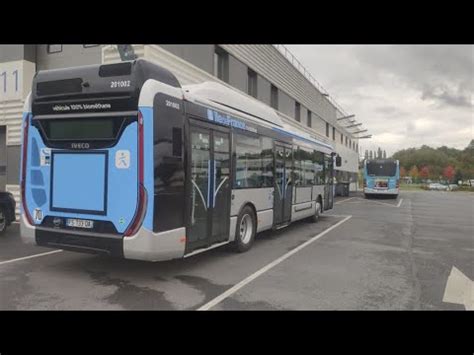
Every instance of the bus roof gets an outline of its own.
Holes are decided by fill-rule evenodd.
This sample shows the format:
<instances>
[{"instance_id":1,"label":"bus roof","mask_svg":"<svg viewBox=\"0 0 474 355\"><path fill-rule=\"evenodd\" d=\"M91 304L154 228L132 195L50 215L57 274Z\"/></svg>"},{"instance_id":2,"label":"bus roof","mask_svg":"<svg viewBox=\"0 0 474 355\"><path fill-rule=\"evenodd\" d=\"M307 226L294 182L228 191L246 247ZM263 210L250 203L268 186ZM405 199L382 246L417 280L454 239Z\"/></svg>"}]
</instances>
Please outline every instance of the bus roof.
<instances>
[{"instance_id":1,"label":"bus roof","mask_svg":"<svg viewBox=\"0 0 474 355\"><path fill-rule=\"evenodd\" d=\"M323 148L327 151L333 152L334 148L330 145L316 139L309 134L290 125L283 122L276 110L257 100L236 90L218 82L204 82L202 83L183 86L184 96L192 101L197 99L200 103L217 108L222 108L222 106L233 111L237 114L243 114L248 119L256 123L269 127L278 132L310 144L315 144Z\"/></svg>"}]
</instances>

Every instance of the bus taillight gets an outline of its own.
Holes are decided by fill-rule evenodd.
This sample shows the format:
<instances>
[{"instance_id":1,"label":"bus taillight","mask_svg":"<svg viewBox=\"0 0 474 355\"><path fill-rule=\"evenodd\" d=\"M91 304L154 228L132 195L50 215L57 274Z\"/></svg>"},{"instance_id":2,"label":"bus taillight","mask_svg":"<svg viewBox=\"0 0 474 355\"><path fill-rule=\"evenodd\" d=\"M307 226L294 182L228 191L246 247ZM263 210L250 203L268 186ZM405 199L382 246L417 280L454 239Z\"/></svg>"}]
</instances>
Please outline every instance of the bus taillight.
<instances>
[{"instance_id":1,"label":"bus taillight","mask_svg":"<svg viewBox=\"0 0 474 355\"><path fill-rule=\"evenodd\" d=\"M124 235L128 237L135 235L138 231L144 219L146 213L147 197L147 192L144 186L144 126L143 115L139 110L138 115L138 200L137 209L133 220L128 228L125 232Z\"/></svg>"},{"instance_id":2,"label":"bus taillight","mask_svg":"<svg viewBox=\"0 0 474 355\"><path fill-rule=\"evenodd\" d=\"M27 219L30 224L33 225L33 220L28 210L26 203L25 189L26 181L26 169L28 146L28 142L29 120L31 116L27 115L24 124L23 130L22 165L22 172L20 188L21 190L21 198L22 208Z\"/></svg>"}]
</instances>

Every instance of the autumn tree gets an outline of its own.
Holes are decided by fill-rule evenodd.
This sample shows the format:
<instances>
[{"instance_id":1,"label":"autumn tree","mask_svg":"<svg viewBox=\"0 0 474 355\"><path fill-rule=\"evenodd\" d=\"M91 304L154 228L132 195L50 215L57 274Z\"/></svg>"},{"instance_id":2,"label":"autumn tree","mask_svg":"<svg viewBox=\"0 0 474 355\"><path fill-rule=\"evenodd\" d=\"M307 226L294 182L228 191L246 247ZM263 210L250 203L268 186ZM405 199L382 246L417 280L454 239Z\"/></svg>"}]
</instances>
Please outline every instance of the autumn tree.
<instances>
[{"instance_id":1,"label":"autumn tree","mask_svg":"<svg viewBox=\"0 0 474 355\"><path fill-rule=\"evenodd\" d=\"M406 170L403 166L401 167L400 168L400 175L401 177L405 177L407 175Z\"/></svg>"},{"instance_id":2,"label":"autumn tree","mask_svg":"<svg viewBox=\"0 0 474 355\"><path fill-rule=\"evenodd\" d=\"M419 173L419 176L423 179L428 179L428 178L430 175L430 170L428 166L423 166L425 167L422 167Z\"/></svg>"},{"instance_id":3,"label":"autumn tree","mask_svg":"<svg viewBox=\"0 0 474 355\"><path fill-rule=\"evenodd\" d=\"M414 166L410 169L409 174L409 176L412 177L413 180L417 180L419 175L418 167Z\"/></svg>"},{"instance_id":4,"label":"autumn tree","mask_svg":"<svg viewBox=\"0 0 474 355\"><path fill-rule=\"evenodd\" d=\"M450 182L451 182L455 174L455 169L450 165L446 166L443 171L443 176Z\"/></svg>"}]
</instances>

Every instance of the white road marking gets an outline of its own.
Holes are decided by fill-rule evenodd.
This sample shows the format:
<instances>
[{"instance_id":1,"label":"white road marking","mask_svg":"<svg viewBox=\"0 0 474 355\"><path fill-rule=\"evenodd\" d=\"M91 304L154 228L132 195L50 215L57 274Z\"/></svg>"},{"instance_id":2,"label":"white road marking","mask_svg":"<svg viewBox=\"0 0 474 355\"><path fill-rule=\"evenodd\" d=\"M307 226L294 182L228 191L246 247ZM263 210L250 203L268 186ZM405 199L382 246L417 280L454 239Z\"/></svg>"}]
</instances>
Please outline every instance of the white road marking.
<instances>
[{"instance_id":1,"label":"white road marking","mask_svg":"<svg viewBox=\"0 0 474 355\"><path fill-rule=\"evenodd\" d=\"M348 216L346 215L344 215L332 214L325 213L320 216L321 217L331 217L344 218Z\"/></svg>"},{"instance_id":2,"label":"white road marking","mask_svg":"<svg viewBox=\"0 0 474 355\"><path fill-rule=\"evenodd\" d=\"M355 198L357 197L351 197L346 199L345 199L341 201L336 202L335 204L339 204Z\"/></svg>"},{"instance_id":3,"label":"white road marking","mask_svg":"<svg viewBox=\"0 0 474 355\"><path fill-rule=\"evenodd\" d=\"M396 207L399 208L403 200L403 199L402 197L399 201L399 202Z\"/></svg>"},{"instance_id":4,"label":"white road marking","mask_svg":"<svg viewBox=\"0 0 474 355\"><path fill-rule=\"evenodd\" d=\"M235 285L220 295L210 301L196 310L200 311L203 310L208 310L215 306L233 294L246 285L260 276L285 260L302 249L314 242L320 238L348 220L353 216L349 215L339 222L315 236L310 239L289 252L280 257L269 264L263 267L257 271Z\"/></svg>"},{"instance_id":5,"label":"white road marking","mask_svg":"<svg viewBox=\"0 0 474 355\"><path fill-rule=\"evenodd\" d=\"M397 205L395 205L388 203L378 201L363 199L365 198L355 197L351 197L353 198L346 199L342 201L335 203L336 204L344 202L350 199L355 199L361 201L367 202L371 202L382 205L387 206L398 208L400 207L402 202L403 202L403 199L400 199ZM355 201L348 203L350 204L357 204L357 202L353 202Z\"/></svg>"},{"instance_id":6,"label":"white road marking","mask_svg":"<svg viewBox=\"0 0 474 355\"><path fill-rule=\"evenodd\" d=\"M3 261L0 262L0 265L3 265L15 262L34 258L44 256L53 254L58 253L64 251L62 250L53 250L53 251L37 254L32 255L24 257L14 259Z\"/></svg>"},{"instance_id":7,"label":"white road marking","mask_svg":"<svg viewBox=\"0 0 474 355\"><path fill-rule=\"evenodd\" d=\"M471 280L459 270L453 266L453 267L447 281L445 292L443 298L443 302L453 303L460 304L464 305L466 310L474 310L474 282Z\"/></svg>"}]
</instances>

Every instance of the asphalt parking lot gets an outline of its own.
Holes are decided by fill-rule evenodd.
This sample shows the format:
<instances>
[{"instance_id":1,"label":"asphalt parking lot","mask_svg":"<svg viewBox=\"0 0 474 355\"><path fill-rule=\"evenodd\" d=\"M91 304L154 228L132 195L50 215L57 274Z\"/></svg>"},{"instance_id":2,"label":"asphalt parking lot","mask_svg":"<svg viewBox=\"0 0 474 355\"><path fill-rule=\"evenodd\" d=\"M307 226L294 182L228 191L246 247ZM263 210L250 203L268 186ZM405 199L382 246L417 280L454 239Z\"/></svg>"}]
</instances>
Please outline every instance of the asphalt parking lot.
<instances>
[{"instance_id":1,"label":"asphalt parking lot","mask_svg":"<svg viewBox=\"0 0 474 355\"><path fill-rule=\"evenodd\" d=\"M373 310L468 310L473 296L474 262L474 193L425 191L420 192L402 192L397 200L363 199L359 194L337 199L334 210L326 213L316 225L303 220L279 231L259 234L252 250L243 254L236 254L223 247L182 260L156 263L123 260L63 251L59 251L21 244L18 225L12 225L6 235L0 237L0 310L108 310L115 309L192 310L199 309L222 310ZM42 254L27 260L23 257Z\"/></svg>"}]
</instances>

